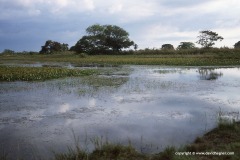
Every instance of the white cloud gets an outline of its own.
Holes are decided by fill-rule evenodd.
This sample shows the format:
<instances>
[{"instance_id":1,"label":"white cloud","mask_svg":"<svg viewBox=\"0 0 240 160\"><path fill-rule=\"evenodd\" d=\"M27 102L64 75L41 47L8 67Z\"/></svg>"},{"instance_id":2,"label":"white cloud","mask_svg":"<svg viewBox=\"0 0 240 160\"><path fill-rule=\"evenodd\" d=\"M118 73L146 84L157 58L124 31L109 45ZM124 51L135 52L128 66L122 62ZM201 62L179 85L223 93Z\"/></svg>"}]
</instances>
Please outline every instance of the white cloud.
<instances>
[{"instance_id":1,"label":"white cloud","mask_svg":"<svg viewBox=\"0 0 240 160\"><path fill-rule=\"evenodd\" d=\"M66 0L55 0L54 3L59 7L66 7L69 3L70 2L72 1Z\"/></svg>"},{"instance_id":2,"label":"white cloud","mask_svg":"<svg viewBox=\"0 0 240 160\"><path fill-rule=\"evenodd\" d=\"M173 33L177 32L178 28L177 27L169 26L165 26L161 24L153 24L155 25L150 25L145 28L144 30L146 31L145 36L145 38L151 39L155 39L159 37L166 37L164 38L171 36L172 36Z\"/></svg>"},{"instance_id":3,"label":"white cloud","mask_svg":"<svg viewBox=\"0 0 240 160\"><path fill-rule=\"evenodd\" d=\"M95 10L95 8L93 0L44 0L13 0L10 2L5 0L1 0L3 1L0 1L0 5L4 5L7 6L8 10L12 17L27 16L34 16L38 15L43 12L45 13L48 12L54 14L59 14L66 15L69 13L76 13ZM16 13L16 8L20 14L14 14L15 11Z\"/></svg>"},{"instance_id":4,"label":"white cloud","mask_svg":"<svg viewBox=\"0 0 240 160\"><path fill-rule=\"evenodd\" d=\"M121 21L126 22L137 20L142 20L155 15L156 11L156 6L152 3L147 3L143 2L145 3L141 3L137 5L131 4L133 5L128 6L122 10L121 15Z\"/></svg>"},{"instance_id":5,"label":"white cloud","mask_svg":"<svg viewBox=\"0 0 240 160\"><path fill-rule=\"evenodd\" d=\"M103 2L99 0L95 0L94 2L96 6L96 10L97 10L99 14L102 14L102 16L113 16L118 19L117 20L118 22L125 23L136 21L142 21L147 18L155 15L157 11L157 4L155 1L135 0L127 1L129 0L114 0L116 1Z\"/></svg>"},{"instance_id":6,"label":"white cloud","mask_svg":"<svg viewBox=\"0 0 240 160\"><path fill-rule=\"evenodd\" d=\"M83 2L86 8L86 9L91 10L95 9L94 2L91 0L84 0Z\"/></svg>"},{"instance_id":7,"label":"white cloud","mask_svg":"<svg viewBox=\"0 0 240 160\"><path fill-rule=\"evenodd\" d=\"M229 1L223 0L217 0L219 1L213 0L212 0L208 1L208 2L201 5L200 5L199 9L200 9L204 12L209 12L223 15L227 15L230 14L232 16L238 16L239 11L240 7L239 4L240 6L240 1L238 0L227 0ZM237 14L232 14L232 13L236 13Z\"/></svg>"},{"instance_id":8,"label":"white cloud","mask_svg":"<svg viewBox=\"0 0 240 160\"><path fill-rule=\"evenodd\" d=\"M49 0L48 3L49 3L47 7L48 7L51 12L51 13L59 15L59 14L64 15L66 15L70 13L76 13L88 11L91 11L95 9L94 2L91 0L58 0Z\"/></svg>"},{"instance_id":9,"label":"white cloud","mask_svg":"<svg viewBox=\"0 0 240 160\"><path fill-rule=\"evenodd\" d=\"M109 7L108 10L110 14L113 14L121 12L123 8L123 4L122 4L118 2L119 3L116 3Z\"/></svg>"}]
</instances>

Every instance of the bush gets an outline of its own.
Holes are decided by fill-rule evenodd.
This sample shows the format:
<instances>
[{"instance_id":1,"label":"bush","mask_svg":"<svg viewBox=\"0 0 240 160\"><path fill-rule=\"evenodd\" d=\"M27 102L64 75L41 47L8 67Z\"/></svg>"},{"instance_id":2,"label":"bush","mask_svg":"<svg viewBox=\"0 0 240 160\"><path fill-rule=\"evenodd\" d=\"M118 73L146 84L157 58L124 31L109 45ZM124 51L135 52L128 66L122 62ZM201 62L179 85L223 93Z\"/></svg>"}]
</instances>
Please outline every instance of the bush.
<instances>
[{"instance_id":1,"label":"bush","mask_svg":"<svg viewBox=\"0 0 240 160\"><path fill-rule=\"evenodd\" d=\"M2 53L2 54L7 55L11 55L15 53L15 51L9 49L5 49Z\"/></svg>"}]
</instances>

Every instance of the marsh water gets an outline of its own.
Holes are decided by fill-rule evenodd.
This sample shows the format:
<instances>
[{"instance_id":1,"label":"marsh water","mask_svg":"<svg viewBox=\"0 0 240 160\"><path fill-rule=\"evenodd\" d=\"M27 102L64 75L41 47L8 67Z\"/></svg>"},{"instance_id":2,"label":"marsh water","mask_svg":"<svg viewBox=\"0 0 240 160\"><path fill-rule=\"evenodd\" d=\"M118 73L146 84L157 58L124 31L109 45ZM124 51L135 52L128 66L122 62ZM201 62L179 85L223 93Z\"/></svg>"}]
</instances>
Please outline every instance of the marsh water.
<instances>
[{"instance_id":1,"label":"marsh water","mask_svg":"<svg viewBox=\"0 0 240 160\"><path fill-rule=\"evenodd\" d=\"M40 82L0 82L0 146L1 152L8 153L9 157L13 159L17 157L27 159L40 158L49 158L53 156L53 152L66 152L69 147L73 147L77 141L82 149L90 152L98 142L107 142L125 144L131 143L138 151L145 153L156 153L168 146L174 146L178 147L190 143L198 136L202 135L216 126L218 122L219 115L226 117L238 119L240 107L240 69L236 67L229 68L199 67L175 67L153 66L123 66L119 67L93 67L100 70L101 75L73 78L65 78ZM65 66L73 68L75 66Z\"/></svg>"}]
</instances>

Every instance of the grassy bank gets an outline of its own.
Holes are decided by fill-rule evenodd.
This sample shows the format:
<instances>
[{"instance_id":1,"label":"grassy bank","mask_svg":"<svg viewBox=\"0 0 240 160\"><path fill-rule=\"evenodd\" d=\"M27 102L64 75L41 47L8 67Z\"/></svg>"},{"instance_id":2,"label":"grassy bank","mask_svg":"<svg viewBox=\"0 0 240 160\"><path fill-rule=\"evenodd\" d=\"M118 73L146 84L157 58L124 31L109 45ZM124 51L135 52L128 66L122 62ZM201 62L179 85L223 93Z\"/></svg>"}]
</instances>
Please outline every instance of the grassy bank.
<instances>
[{"instance_id":1,"label":"grassy bank","mask_svg":"<svg viewBox=\"0 0 240 160\"><path fill-rule=\"evenodd\" d=\"M135 55L102 55L84 56L76 54L70 53L60 53L62 54L39 55L40 54L30 55L0 55L0 63L4 64L5 63L25 63L48 62L65 62L72 63L80 65L91 64L95 63L96 64L100 64L123 65L128 64L137 65L164 65L187 66L223 66L236 65L240 65L240 54L234 53L225 54L223 53L215 53L193 54L147 54L141 55L143 54Z\"/></svg>"},{"instance_id":2,"label":"grassy bank","mask_svg":"<svg viewBox=\"0 0 240 160\"><path fill-rule=\"evenodd\" d=\"M232 122L233 123L225 122L221 122L218 127L207 133L202 137L198 137L195 142L180 149L177 149L173 147L166 148L164 151L157 154L150 155L141 153L135 150L131 145L127 146L124 146L116 144L110 144L106 143L101 146L98 146L93 152L89 153L84 152L77 146L75 150L71 150L67 153L55 154L55 160L227 160L225 159L232 160L240 160L240 123ZM234 155L218 155L219 154L224 154L221 152L234 152ZM217 154L215 155L202 155L205 154L211 154L209 153Z\"/></svg>"},{"instance_id":3,"label":"grassy bank","mask_svg":"<svg viewBox=\"0 0 240 160\"><path fill-rule=\"evenodd\" d=\"M40 81L52 79L67 77L86 76L96 73L96 71L92 70L86 70L72 69L60 68L40 67L16 67L0 66L0 81Z\"/></svg>"},{"instance_id":4,"label":"grassy bank","mask_svg":"<svg viewBox=\"0 0 240 160\"><path fill-rule=\"evenodd\" d=\"M224 121L220 122L218 127L207 133L202 137L197 138L193 144L186 146L186 151L199 153L212 152L219 152L217 153L224 152L234 152L234 155L228 155L230 156L222 155L199 155L198 154L197 159L211 160L225 160L227 159L236 160L240 159L240 123L235 122L231 122L223 120ZM194 157L196 156L191 156Z\"/></svg>"}]
</instances>

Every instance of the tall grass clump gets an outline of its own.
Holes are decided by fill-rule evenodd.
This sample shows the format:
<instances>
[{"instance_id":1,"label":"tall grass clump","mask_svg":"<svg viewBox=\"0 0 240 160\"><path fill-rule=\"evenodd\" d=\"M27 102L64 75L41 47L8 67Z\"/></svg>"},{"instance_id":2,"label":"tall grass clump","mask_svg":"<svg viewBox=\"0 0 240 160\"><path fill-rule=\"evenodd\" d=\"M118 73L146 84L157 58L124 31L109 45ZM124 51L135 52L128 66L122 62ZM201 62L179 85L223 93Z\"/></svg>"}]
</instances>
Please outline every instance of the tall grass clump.
<instances>
[{"instance_id":1,"label":"tall grass clump","mask_svg":"<svg viewBox=\"0 0 240 160\"><path fill-rule=\"evenodd\" d=\"M94 137L91 141L94 146L94 150L90 153L80 147L79 140L79 136L77 139L74 133L75 148L73 149L69 147L68 146L68 151L65 153L54 153L54 159L57 160L126 160L144 160L148 157L147 156L140 153L135 150L130 144L126 146L119 144L113 144L109 142L108 143L108 139L104 140L103 137L99 138L100 137Z\"/></svg>"},{"instance_id":2,"label":"tall grass clump","mask_svg":"<svg viewBox=\"0 0 240 160\"><path fill-rule=\"evenodd\" d=\"M218 128L222 130L233 130L238 129L237 120L240 120L238 119L239 117L239 112L233 112L227 113L229 112L224 113L221 109L220 107L220 111L218 113ZM226 115L231 115L228 117L224 116Z\"/></svg>"},{"instance_id":3,"label":"tall grass clump","mask_svg":"<svg viewBox=\"0 0 240 160\"><path fill-rule=\"evenodd\" d=\"M65 77L85 76L91 75L95 73L97 72L94 70L88 69L90 70L71 69L62 68L40 67L14 67L4 66L0 66L0 81L39 81L53 79Z\"/></svg>"},{"instance_id":4,"label":"tall grass clump","mask_svg":"<svg viewBox=\"0 0 240 160\"><path fill-rule=\"evenodd\" d=\"M176 148L172 147L167 147L165 150L159 153L154 155L151 159L152 160L172 160L176 158L175 152L177 151Z\"/></svg>"},{"instance_id":5,"label":"tall grass clump","mask_svg":"<svg viewBox=\"0 0 240 160\"><path fill-rule=\"evenodd\" d=\"M54 158L56 160L88 160L88 155L87 153L83 151L78 149L76 150L73 149L69 147L68 150L68 152L67 153L63 153L59 154L55 153Z\"/></svg>"}]
</instances>

